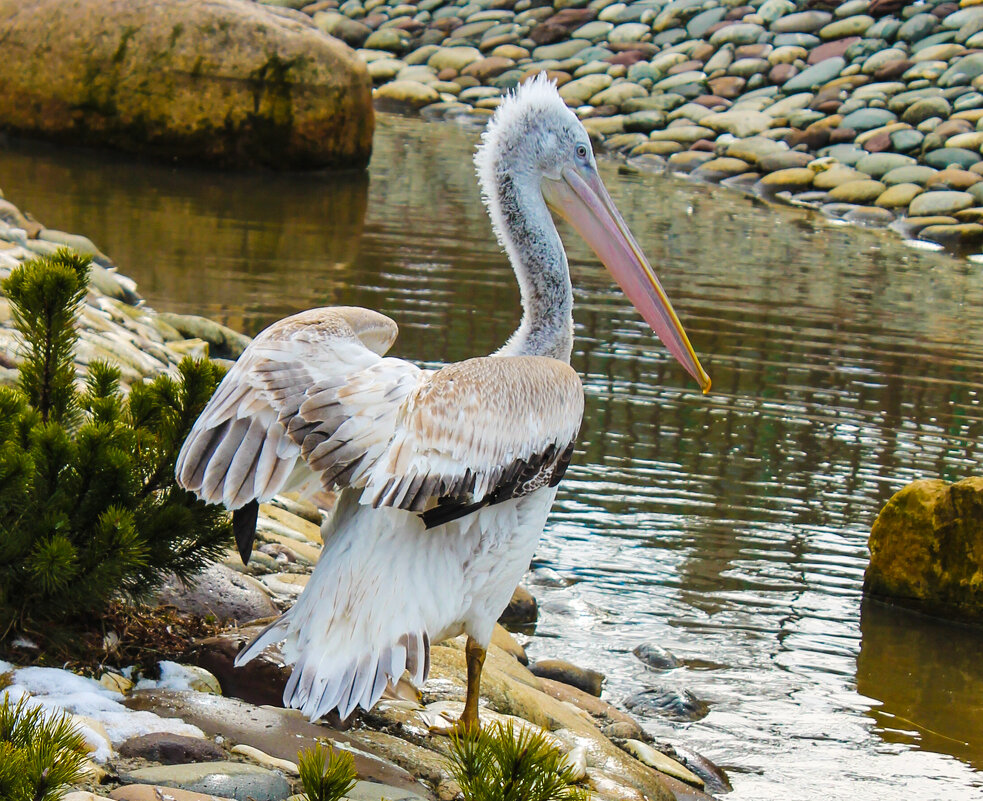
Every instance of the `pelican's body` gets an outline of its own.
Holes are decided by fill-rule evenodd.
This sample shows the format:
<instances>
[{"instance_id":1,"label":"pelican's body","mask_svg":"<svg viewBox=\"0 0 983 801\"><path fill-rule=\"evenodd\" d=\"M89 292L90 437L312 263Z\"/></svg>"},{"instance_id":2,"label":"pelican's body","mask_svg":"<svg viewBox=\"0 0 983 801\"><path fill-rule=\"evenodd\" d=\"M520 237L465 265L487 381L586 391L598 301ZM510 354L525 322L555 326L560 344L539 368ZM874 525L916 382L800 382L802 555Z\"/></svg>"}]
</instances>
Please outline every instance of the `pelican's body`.
<instances>
[{"instance_id":1,"label":"pelican's body","mask_svg":"<svg viewBox=\"0 0 983 801\"><path fill-rule=\"evenodd\" d=\"M178 483L205 499L232 508L239 551L248 560L258 504L286 491L340 490L336 508L322 529L324 547L314 573L295 606L267 628L236 660L240 665L274 642L284 640L283 655L295 665L283 699L315 720L335 708L343 719L358 705L368 710L407 669L417 683L427 676L430 643L466 632L469 688L461 725L477 725L478 680L493 627L532 557L574 445L583 413L583 390L569 362L573 335L571 284L566 258L547 206L548 200L582 232L672 351L706 389L709 384L662 290L597 177L587 134L550 83L538 78L505 101L490 124L476 160L492 223L517 273L525 313L517 331L498 352L431 371L385 355L397 336L396 324L379 313L348 307L316 309L279 321L256 337L222 383L190 433L177 462Z\"/></svg>"}]
</instances>

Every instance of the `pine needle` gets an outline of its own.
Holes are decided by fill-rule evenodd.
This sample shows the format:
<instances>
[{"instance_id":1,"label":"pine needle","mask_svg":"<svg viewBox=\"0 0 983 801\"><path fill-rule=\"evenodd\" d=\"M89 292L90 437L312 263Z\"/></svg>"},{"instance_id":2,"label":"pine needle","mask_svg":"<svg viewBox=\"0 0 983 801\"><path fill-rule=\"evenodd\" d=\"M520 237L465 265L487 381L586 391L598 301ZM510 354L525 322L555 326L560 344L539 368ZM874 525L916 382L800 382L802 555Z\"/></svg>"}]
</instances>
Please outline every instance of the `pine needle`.
<instances>
[{"instance_id":1,"label":"pine needle","mask_svg":"<svg viewBox=\"0 0 983 801\"><path fill-rule=\"evenodd\" d=\"M357 777L352 754L340 749L326 749L319 743L313 748L298 753L298 768L305 795L309 801L338 801L356 785Z\"/></svg>"},{"instance_id":2,"label":"pine needle","mask_svg":"<svg viewBox=\"0 0 983 801\"><path fill-rule=\"evenodd\" d=\"M544 733L525 728L518 731L511 720L505 726L498 722L473 734L451 736L451 772L461 789L465 801L588 801L589 795L585 789L575 786L572 766L567 764L563 754L557 750Z\"/></svg>"}]
</instances>

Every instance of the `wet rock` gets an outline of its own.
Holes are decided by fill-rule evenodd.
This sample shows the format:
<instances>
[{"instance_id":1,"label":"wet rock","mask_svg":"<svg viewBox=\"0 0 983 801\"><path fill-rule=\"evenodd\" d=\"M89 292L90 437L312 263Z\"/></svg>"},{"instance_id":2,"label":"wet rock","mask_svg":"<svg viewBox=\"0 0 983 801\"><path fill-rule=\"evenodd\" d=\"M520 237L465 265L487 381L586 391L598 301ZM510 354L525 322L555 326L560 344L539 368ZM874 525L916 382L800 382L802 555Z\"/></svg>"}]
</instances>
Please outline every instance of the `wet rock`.
<instances>
[{"instance_id":1,"label":"wet rock","mask_svg":"<svg viewBox=\"0 0 983 801\"><path fill-rule=\"evenodd\" d=\"M386 104L398 107L405 107L415 109L438 102L441 98L438 92L432 87L418 81L410 80L396 80L374 89L374 97Z\"/></svg>"},{"instance_id":2,"label":"wet rock","mask_svg":"<svg viewBox=\"0 0 983 801\"><path fill-rule=\"evenodd\" d=\"M948 101L942 97L926 97L914 103L906 109L902 116L903 121L912 125L916 125L932 117L947 117L951 112L951 107Z\"/></svg>"},{"instance_id":3,"label":"wet rock","mask_svg":"<svg viewBox=\"0 0 983 801\"><path fill-rule=\"evenodd\" d=\"M884 208L876 207L859 206L847 212L842 218L846 221L860 226L867 227L880 228L888 225L894 221L895 215L890 211Z\"/></svg>"},{"instance_id":4,"label":"wet rock","mask_svg":"<svg viewBox=\"0 0 983 801\"><path fill-rule=\"evenodd\" d=\"M906 217L899 220L898 226L903 235L910 237L916 237L920 231L927 227L934 225L954 225L959 221L953 216L948 216L940 215L938 216L929 216L925 217L911 216Z\"/></svg>"},{"instance_id":5,"label":"wet rock","mask_svg":"<svg viewBox=\"0 0 983 801\"><path fill-rule=\"evenodd\" d=\"M644 643L635 647L632 652L635 656L647 666L656 670L670 670L681 666L682 662L667 649L655 644ZM766 181L769 175L761 180ZM809 182L811 184L811 170Z\"/></svg>"},{"instance_id":6,"label":"wet rock","mask_svg":"<svg viewBox=\"0 0 983 801\"><path fill-rule=\"evenodd\" d=\"M921 194L914 198L909 207L910 216L923 216L950 215L960 210L969 208L975 205L975 198L967 192L947 191L933 191Z\"/></svg>"},{"instance_id":7,"label":"wet rock","mask_svg":"<svg viewBox=\"0 0 983 801\"><path fill-rule=\"evenodd\" d=\"M983 243L983 225L976 223L961 223L954 225L934 225L923 228L918 235L920 239L933 242L951 250L965 250L978 249Z\"/></svg>"},{"instance_id":8,"label":"wet rock","mask_svg":"<svg viewBox=\"0 0 983 801\"><path fill-rule=\"evenodd\" d=\"M530 671L536 676L549 679L573 686L596 697L600 697L604 679L604 675L596 671L579 667L563 660L557 659L546 659L535 662L529 666Z\"/></svg>"},{"instance_id":9,"label":"wet rock","mask_svg":"<svg viewBox=\"0 0 983 801\"><path fill-rule=\"evenodd\" d=\"M983 180L981 176L972 172L955 168L947 168L930 177L925 183L926 188L944 187L952 190L963 191L968 189Z\"/></svg>"},{"instance_id":10,"label":"wet rock","mask_svg":"<svg viewBox=\"0 0 983 801\"><path fill-rule=\"evenodd\" d=\"M326 726L312 724L292 710L255 706L233 698L166 691L138 691L125 701L128 708L154 711L163 716L180 718L187 722L193 722L210 736L219 735L231 742L245 742L279 759L295 760L298 750L307 749L324 740L352 749L359 777L426 795L425 791L406 771L375 755L374 748Z\"/></svg>"},{"instance_id":11,"label":"wet rock","mask_svg":"<svg viewBox=\"0 0 983 801\"><path fill-rule=\"evenodd\" d=\"M156 602L161 605L170 605L185 613L203 617L212 617L218 621L240 623L276 615L279 611L270 598L262 584L248 576L237 573L222 565L217 564L211 566L196 577L194 586L189 587L176 578L167 581L157 593Z\"/></svg>"},{"instance_id":12,"label":"wet rock","mask_svg":"<svg viewBox=\"0 0 983 801\"><path fill-rule=\"evenodd\" d=\"M199 762L219 761L225 759L225 752L213 742L205 739L174 734L158 732L134 737L127 740L118 747L119 756L126 758L140 758L166 765Z\"/></svg>"},{"instance_id":13,"label":"wet rock","mask_svg":"<svg viewBox=\"0 0 983 801\"><path fill-rule=\"evenodd\" d=\"M864 108L845 115L842 120L841 127L851 128L857 131L866 131L886 125L898 119L893 113L886 109Z\"/></svg>"},{"instance_id":14,"label":"wet rock","mask_svg":"<svg viewBox=\"0 0 983 801\"><path fill-rule=\"evenodd\" d=\"M191 652L191 657L195 663L209 671L218 679L224 695L231 696L256 704L282 705L283 692L291 671L290 667L285 664L277 646L271 647L242 667L235 668L234 661L240 650L259 634L261 627L252 627L222 634L195 642Z\"/></svg>"},{"instance_id":15,"label":"wet rock","mask_svg":"<svg viewBox=\"0 0 983 801\"><path fill-rule=\"evenodd\" d=\"M858 170L877 180L893 170L904 167L915 166L917 162L911 157L893 153L876 153L859 159L855 166Z\"/></svg>"},{"instance_id":16,"label":"wet rock","mask_svg":"<svg viewBox=\"0 0 983 801\"><path fill-rule=\"evenodd\" d=\"M674 777L686 783L700 788L704 788L704 781L698 776L678 762L662 753L649 744L633 739L629 739L624 744L624 748L645 764L661 772Z\"/></svg>"},{"instance_id":17,"label":"wet rock","mask_svg":"<svg viewBox=\"0 0 983 801\"><path fill-rule=\"evenodd\" d=\"M227 762L208 762L210 763L157 766L120 771L120 780L126 784L146 784L183 789L243 801L281 801L289 795L290 787L286 779L278 773L250 764Z\"/></svg>"},{"instance_id":18,"label":"wet rock","mask_svg":"<svg viewBox=\"0 0 983 801\"><path fill-rule=\"evenodd\" d=\"M879 181L862 179L842 183L832 189L829 193L830 199L834 201L858 204L872 203L886 190L886 186Z\"/></svg>"},{"instance_id":19,"label":"wet rock","mask_svg":"<svg viewBox=\"0 0 983 801\"><path fill-rule=\"evenodd\" d=\"M726 132L741 138L757 135L768 129L771 125L772 119L769 115L759 112L747 110L732 110L709 115L700 120L700 125L718 132Z\"/></svg>"},{"instance_id":20,"label":"wet rock","mask_svg":"<svg viewBox=\"0 0 983 801\"><path fill-rule=\"evenodd\" d=\"M643 714L652 714L676 720L692 721L701 719L709 713L709 707L688 690L677 690L673 688L660 687L643 690L628 697L625 701L625 706L630 710Z\"/></svg>"},{"instance_id":21,"label":"wet rock","mask_svg":"<svg viewBox=\"0 0 983 801\"><path fill-rule=\"evenodd\" d=\"M933 168L921 165L894 168L881 178L884 183L889 186L902 183L912 183L922 186L934 175L939 172Z\"/></svg>"},{"instance_id":22,"label":"wet rock","mask_svg":"<svg viewBox=\"0 0 983 801\"><path fill-rule=\"evenodd\" d=\"M963 169L967 169L981 160L980 154L963 148L952 148L946 147L930 151L923 156L923 161L929 166L941 169L954 166Z\"/></svg>"},{"instance_id":23,"label":"wet rock","mask_svg":"<svg viewBox=\"0 0 983 801\"><path fill-rule=\"evenodd\" d=\"M900 208L907 209L913 199L924 191L922 187L913 183L901 183L888 187L875 201L875 205L882 208L891 209Z\"/></svg>"},{"instance_id":24,"label":"wet rock","mask_svg":"<svg viewBox=\"0 0 983 801\"><path fill-rule=\"evenodd\" d=\"M807 33L818 31L832 21L832 15L824 11L806 11L787 15L775 20L770 26L771 31L777 33Z\"/></svg>"},{"instance_id":25,"label":"wet rock","mask_svg":"<svg viewBox=\"0 0 983 801\"><path fill-rule=\"evenodd\" d=\"M842 57L831 57L803 71L786 82L781 88L788 94L809 90L813 90L827 83L837 76L847 64Z\"/></svg>"},{"instance_id":26,"label":"wet rock","mask_svg":"<svg viewBox=\"0 0 983 801\"><path fill-rule=\"evenodd\" d=\"M218 358L236 359L251 342L250 338L224 325L200 316L165 312L158 312L156 318L171 326L186 337L200 339L209 343L210 356Z\"/></svg>"},{"instance_id":27,"label":"wet rock","mask_svg":"<svg viewBox=\"0 0 983 801\"><path fill-rule=\"evenodd\" d=\"M894 495L883 508L873 526L869 542L871 557L864 579L864 593L930 613L980 623L983 619L983 587L978 578L983 568L979 539L983 526L983 478L969 478L950 485L940 480L923 480L912 483Z\"/></svg>"},{"instance_id":28,"label":"wet rock","mask_svg":"<svg viewBox=\"0 0 983 801\"><path fill-rule=\"evenodd\" d=\"M538 617L538 606L535 598L523 586L518 586L514 592L508 606L499 618L499 622L507 628L535 624Z\"/></svg>"},{"instance_id":29,"label":"wet rock","mask_svg":"<svg viewBox=\"0 0 983 801\"><path fill-rule=\"evenodd\" d=\"M369 159L374 122L369 77L364 64L342 43L323 34L307 16L229 0L200 3L195 0L78 0L69 7L56 0L39 0L28 10L15 0L0 1L6 56L0 63L0 124L7 131L35 137L113 147L159 156L238 165L263 165L282 168L326 167L363 167Z\"/></svg>"},{"instance_id":30,"label":"wet rock","mask_svg":"<svg viewBox=\"0 0 983 801\"><path fill-rule=\"evenodd\" d=\"M701 165L692 172L693 177L710 182L716 182L752 171L751 167L744 161L740 159L723 157L710 160Z\"/></svg>"}]
</instances>

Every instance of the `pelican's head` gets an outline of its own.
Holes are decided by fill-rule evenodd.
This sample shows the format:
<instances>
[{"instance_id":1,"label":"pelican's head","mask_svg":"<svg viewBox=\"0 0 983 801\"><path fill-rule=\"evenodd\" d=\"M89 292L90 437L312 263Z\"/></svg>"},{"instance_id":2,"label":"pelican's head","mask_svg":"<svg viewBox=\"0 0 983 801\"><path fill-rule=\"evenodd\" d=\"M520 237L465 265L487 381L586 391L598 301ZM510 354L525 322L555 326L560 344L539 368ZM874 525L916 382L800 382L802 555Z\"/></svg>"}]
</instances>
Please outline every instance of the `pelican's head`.
<instances>
[{"instance_id":1,"label":"pelican's head","mask_svg":"<svg viewBox=\"0 0 983 801\"><path fill-rule=\"evenodd\" d=\"M556 85L542 73L509 94L499 106L484 133L475 160L483 193L494 217L502 212L492 200L498 188L508 181L523 187L537 187L549 207L572 225L601 259L638 311L684 368L697 380L704 392L710 391L710 379L702 367L657 277L612 201L600 178L588 133L557 92Z\"/></svg>"}]
</instances>

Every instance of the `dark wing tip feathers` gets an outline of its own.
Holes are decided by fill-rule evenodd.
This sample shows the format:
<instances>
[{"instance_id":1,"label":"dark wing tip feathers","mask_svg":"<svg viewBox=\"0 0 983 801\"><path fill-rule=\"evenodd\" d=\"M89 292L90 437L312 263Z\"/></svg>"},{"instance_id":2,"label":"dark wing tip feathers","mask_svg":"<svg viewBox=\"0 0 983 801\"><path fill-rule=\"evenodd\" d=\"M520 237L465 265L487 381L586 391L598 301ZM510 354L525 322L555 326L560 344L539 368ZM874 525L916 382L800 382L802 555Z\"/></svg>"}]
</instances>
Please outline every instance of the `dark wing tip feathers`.
<instances>
[{"instance_id":1,"label":"dark wing tip feathers","mask_svg":"<svg viewBox=\"0 0 983 801\"><path fill-rule=\"evenodd\" d=\"M555 444L549 445L542 453L526 459L517 459L504 470L496 486L481 499L474 501L460 495L445 495L437 499L437 505L419 515L426 528L430 529L464 517L482 508L526 495L546 485L553 487L557 486L568 468L572 457L575 442L571 442L560 452Z\"/></svg>"},{"instance_id":2,"label":"dark wing tip feathers","mask_svg":"<svg viewBox=\"0 0 983 801\"><path fill-rule=\"evenodd\" d=\"M259 507L258 501L252 500L239 509L232 511L232 526L238 552L244 565L248 565L251 555L252 547L255 536Z\"/></svg>"}]
</instances>

